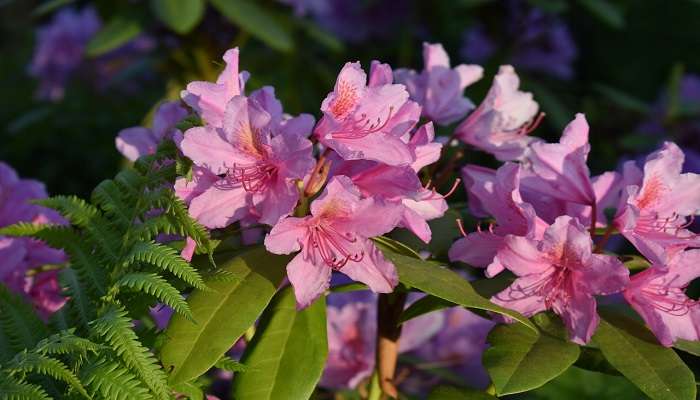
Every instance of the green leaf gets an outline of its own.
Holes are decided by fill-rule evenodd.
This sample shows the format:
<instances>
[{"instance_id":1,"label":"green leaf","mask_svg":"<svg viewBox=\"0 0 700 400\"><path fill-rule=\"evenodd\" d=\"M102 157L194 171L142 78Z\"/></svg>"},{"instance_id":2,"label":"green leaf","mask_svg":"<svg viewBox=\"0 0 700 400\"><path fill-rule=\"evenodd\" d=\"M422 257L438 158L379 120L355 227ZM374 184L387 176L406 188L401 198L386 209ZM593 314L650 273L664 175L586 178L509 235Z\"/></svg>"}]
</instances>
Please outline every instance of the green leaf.
<instances>
[{"instance_id":1,"label":"green leaf","mask_svg":"<svg viewBox=\"0 0 700 400\"><path fill-rule=\"evenodd\" d=\"M293 40L290 32L282 25L278 21L274 16L256 2L249 0L210 0L210 3L222 13L228 20L237 25L243 30L248 32L261 40L274 49L284 52L289 52L293 50L294 46Z\"/></svg>"},{"instance_id":2,"label":"green leaf","mask_svg":"<svg viewBox=\"0 0 700 400\"><path fill-rule=\"evenodd\" d=\"M484 392L466 388L459 388L447 386L439 386L429 394L428 400L497 400L497 398Z\"/></svg>"},{"instance_id":3,"label":"green leaf","mask_svg":"<svg viewBox=\"0 0 700 400\"><path fill-rule=\"evenodd\" d=\"M75 1L73 0L50 0L42 3L38 6L32 11L32 16L36 17L40 17L44 15L52 12Z\"/></svg>"},{"instance_id":4,"label":"green leaf","mask_svg":"<svg viewBox=\"0 0 700 400\"><path fill-rule=\"evenodd\" d=\"M243 364L227 356L223 356L214 366L219 369L231 372L242 372L246 371L247 367Z\"/></svg>"},{"instance_id":5,"label":"green leaf","mask_svg":"<svg viewBox=\"0 0 700 400\"><path fill-rule=\"evenodd\" d=\"M536 327L526 318L514 311L506 309L494 304L477 294L471 286L468 281L455 272L441 266L435 263L408 256L398 254L386 247L381 241L377 244L383 252L385 257L396 266L400 281L407 286L415 288L439 298L460 305L464 307L494 312L508 316L526 325L536 333Z\"/></svg>"},{"instance_id":6,"label":"green leaf","mask_svg":"<svg viewBox=\"0 0 700 400\"><path fill-rule=\"evenodd\" d=\"M204 400L204 394L201 388L190 382L185 382L174 386L173 390L181 395L183 395L187 398L191 400Z\"/></svg>"},{"instance_id":7,"label":"green leaf","mask_svg":"<svg viewBox=\"0 0 700 400\"><path fill-rule=\"evenodd\" d=\"M401 324L402 323L425 314L454 306L454 303L445 300L434 296L426 296L411 304L410 306L403 311L400 320Z\"/></svg>"},{"instance_id":8,"label":"green leaf","mask_svg":"<svg viewBox=\"0 0 700 400\"><path fill-rule=\"evenodd\" d=\"M692 400L696 398L696 386L693 373L673 350L659 345L655 338L642 324L624 316L608 313L601 313L602 317L597 331L593 338L595 344L597 344L608 362L651 398L655 400Z\"/></svg>"},{"instance_id":9,"label":"green leaf","mask_svg":"<svg viewBox=\"0 0 700 400\"><path fill-rule=\"evenodd\" d=\"M600 83L596 83L592 85L597 91L617 105L625 109L646 114L649 110L649 105L645 102L631 95L613 87Z\"/></svg>"},{"instance_id":10,"label":"green leaf","mask_svg":"<svg viewBox=\"0 0 700 400\"><path fill-rule=\"evenodd\" d=\"M537 388L560 375L576 361L579 355L579 349L577 345L544 332L538 335L521 325L499 325L491 331L487 340L492 346L486 350L483 357L483 362L492 380L498 395L503 395L523 392Z\"/></svg>"},{"instance_id":11,"label":"green leaf","mask_svg":"<svg viewBox=\"0 0 700 400\"><path fill-rule=\"evenodd\" d=\"M261 246L238 256L216 256L218 265L237 279L227 280L204 280L210 291L194 290L187 300L196 324L179 315L174 315L165 333L170 339L166 342L161 351L161 359L165 367L171 374L169 379L172 384L182 383L198 377L210 369L256 320L271 300L285 273L285 267L290 257L272 255L266 252Z\"/></svg>"},{"instance_id":12,"label":"green leaf","mask_svg":"<svg viewBox=\"0 0 700 400\"><path fill-rule=\"evenodd\" d=\"M617 5L611 3L607 0L579 0L579 3L591 13L591 14L610 27L614 29L622 29L625 25L624 17L621 11Z\"/></svg>"},{"instance_id":13,"label":"green leaf","mask_svg":"<svg viewBox=\"0 0 700 400\"><path fill-rule=\"evenodd\" d=\"M81 379L90 390L92 395L98 398L96 394L101 394L102 398L113 400L151 400L153 398L146 389L142 387L138 379L126 368L116 363L103 360L89 363L86 367L82 368L80 373Z\"/></svg>"},{"instance_id":14,"label":"green leaf","mask_svg":"<svg viewBox=\"0 0 700 400\"><path fill-rule=\"evenodd\" d=\"M16 355L17 356L5 367L14 374L23 373L35 373L47 376L66 383L79 393L85 398L91 399L78 377L64 364L56 359L39 354L28 352L26 350Z\"/></svg>"},{"instance_id":15,"label":"green leaf","mask_svg":"<svg viewBox=\"0 0 700 400\"><path fill-rule=\"evenodd\" d=\"M694 355L696 356L700 356L700 341L691 341L679 339L673 344L675 348Z\"/></svg>"},{"instance_id":16,"label":"green leaf","mask_svg":"<svg viewBox=\"0 0 700 400\"><path fill-rule=\"evenodd\" d=\"M311 396L323 370L328 350L326 328L325 299L321 298L303 310L297 311L293 289L288 287L276 295L271 305L262 317L258 328L242 359L243 363L248 367L246 371L236 378L232 390L232 397L249 400L306 399Z\"/></svg>"},{"instance_id":17,"label":"green leaf","mask_svg":"<svg viewBox=\"0 0 700 400\"><path fill-rule=\"evenodd\" d=\"M192 319L192 315L187 303L178 290L160 276L154 273L142 273L130 273L123 276L115 285L121 287L127 288L154 296L161 302L171 307L176 312L184 316L189 319Z\"/></svg>"},{"instance_id":18,"label":"green leaf","mask_svg":"<svg viewBox=\"0 0 700 400\"><path fill-rule=\"evenodd\" d=\"M12 293L0 283L0 329L4 334L12 348L16 351L28 348L32 348L42 339L48 336L48 329L35 312L32 306L22 298Z\"/></svg>"},{"instance_id":19,"label":"green leaf","mask_svg":"<svg viewBox=\"0 0 700 400\"><path fill-rule=\"evenodd\" d=\"M191 31L201 20L204 14L205 6L204 0L151 0L151 7L157 17L167 26L179 34L185 34Z\"/></svg>"},{"instance_id":20,"label":"green leaf","mask_svg":"<svg viewBox=\"0 0 700 400\"><path fill-rule=\"evenodd\" d=\"M142 31L142 26L136 19L123 16L117 16L112 19L91 39L86 48L86 54L91 57L95 57L101 55L117 48L139 35Z\"/></svg>"}]
</instances>

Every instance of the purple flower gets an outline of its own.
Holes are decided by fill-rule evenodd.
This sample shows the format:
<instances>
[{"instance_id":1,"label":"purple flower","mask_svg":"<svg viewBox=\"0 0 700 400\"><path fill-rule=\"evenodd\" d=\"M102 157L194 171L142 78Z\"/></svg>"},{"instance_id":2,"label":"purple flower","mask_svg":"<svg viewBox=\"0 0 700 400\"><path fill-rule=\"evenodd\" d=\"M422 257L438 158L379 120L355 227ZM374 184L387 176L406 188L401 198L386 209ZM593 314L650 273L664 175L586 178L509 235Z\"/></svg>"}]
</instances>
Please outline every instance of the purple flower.
<instances>
[{"instance_id":1,"label":"purple flower","mask_svg":"<svg viewBox=\"0 0 700 400\"><path fill-rule=\"evenodd\" d=\"M528 124L537 113L539 106L532 98L532 93L519 91L520 79L511 66L501 66L486 97L479 106L456 128L455 135L461 140L481 150L492 154L501 161L519 160L525 156L528 146L539 139L527 135L536 125L539 121Z\"/></svg>"},{"instance_id":2,"label":"purple flower","mask_svg":"<svg viewBox=\"0 0 700 400\"><path fill-rule=\"evenodd\" d=\"M278 102L262 103L255 99L264 95L257 93L248 98L238 95L231 99L227 104L220 127L209 125L188 129L180 145L183 154L191 159L198 168L194 172L197 179L190 184L181 180L175 185L181 196L186 196L190 202L189 213L208 228L220 228L242 219L251 213L257 216L262 223L273 225L282 217L291 213L296 205L299 196L296 182L303 179L314 166L311 150L311 142L305 137L310 133L314 119L306 115L281 121L281 110L277 109ZM262 91L270 93L271 87Z\"/></svg>"},{"instance_id":3,"label":"purple flower","mask_svg":"<svg viewBox=\"0 0 700 400\"><path fill-rule=\"evenodd\" d=\"M466 60L467 60L479 63L485 63L497 52L497 45L487 33L483 24L476 24L476 25L464 32L462 47L460 51L461 56Z\"/></svg>"},{"instance_id":4,"label":"purple flower","mask_svg":"<svg viewBox=\"0 0 700 400\"><path fill-rule=\"evenodd\" d=\"M462 118L466 113L474 108L474 104L470 100L463 96L463 90L481 78L483 74L483 68L477 65L469 65L461 64L452 69L450 65L449 58L441 44L433 44L423 43L424 70L420 73L406 69L398 69L394 73L397 82L405 85L409 93L410 98L422 106L422 116L431 120L440 125L448 125Z\"/></svg>"},{"instance_id":5,"label":"purple flower","mask_svg":"<svg viewBox=\"0 0 700 400\"><path fill-rule=\"evenodd\" d=\"M402 138L418 121L420 114L420 106L408 100L408 93L403 85L393 84L390 66L374 61L370 73L369 82L359 63L346 63L338 76L334 89L323 102L321 108L324 114L314 131L320 142L335 151L346 160L366 159L392 165L401 165L410 164L416 160L409 146Z\"/></svg>"},{"instance_id":6,"label":"purple flower","mask_svg":"<svg viewBox=\"0 0 700 400\"><path fill-rule=\"evenodd\" d=\"M633 275L629 284L624 292L624 297L629 303L643 318L646 323L654 333L662 345L669 347L678 339L694 341L700 340L700 303L688 297L685 293L685 289L691 281L700 276L700 250L687 250L676 255L667 264L655 264L651 267L637 274Z\"/></svg>"},{"instance_id":7,"label":"purple flower","mask_svg":"<svg viewBox=\"0 0 700 400\"><path fill-rule=\"evenodd\" d=\"M683 151L674 143L666 142L661 149L649 155L644 166L643 174L631 164L627 164L627 176L632 175L632 182L625 189L623 201L615 219L615 224L623 235L646 257L655 263L665 264L679 252L689 247L700 247L700 236L686 229L694 216L700 209L700 175L692 173L681 173L684 159Z\"/></svg>"},{"instance_id":8,"label":"purple flower","mask_svg":"<svg viewBox=\"0 0 700 400\"><path fill-rule=\"evenodd\" d=\"M30 74L40 80L39 93L40 98L56 101L63 98L67 82L83 62L85 47L89 41L100 28L101 22L95 10L89 6L79 11L67 8L57 13L49 24L39 29L37 35L37 44L29 70Z\"/></svg>"},{"instance_id":9,"label":"purple flower","mask_svg":"<svg viewBox=\"0 0 700 400\"><path fill-rule=\"evenodd\" d=\"M31 275L26 274L29 270L46 265L58 265L66 262L66 256L62 251L51 248L40 241L28 238L0 237L0 281L13 291L27 296L42 316L46 317L63 306L65 300L58 282L56 269ZM20 222L39 224L51 223L56 224L64 223L63 219L53 211L30 203L31 199L39 199L47 197L44 185L37 181L20 179L12 168L4 163L0 162L0 227Z\"/></svg>"},{"instance_id":10,"label":"purple flower","mask_svg":"<svg viewBox=\"0 0 700 400\"><path fill-rule=\"evenodd\" d=\"M361 199L359 191L346 176L336 176L331 179L321 196L311 203L311 215L301 218L287 217L279 221L265 239L265 245L268 251L277 254L288 254L300 251L287 266L287 275L294 288L298 307L303 308L310 304L328 288L332 270L339 271L353 279L367 284L372 291L382 293L391 292L398 282L398 277L393 264L386 260L369 238L389 232L397 225L400 217L397 208L381 204L370 198Z\"/></svg>"},{"instance_id":11,"label":"purple flower","mask_svg":"<svg viewBox=\"0 0 700 400\"><path fill-rule=\"evenodd\" d=\"M175 127L189 112L177 102L165 102L158 107L153 118L152 128L140 127L134 127L125 129L120 132L115 140L117 149L129 160L134 161L143 156L155 153L158 146L164 139L172 139L183 134Z\"/></svg>"},{"instance_id":12,"label":"purple flower","mask_svg":"<svg viewBox=\"0 0 700 400\"><path fill-rule=\"evenodd\" d=\"M571 340L579 344L584 344L589 341L599 322L594 295L606 295L622 291L629 280L629 271L616 257L612 256L592 253L592 241L586 229L576 220L568 216L560 216L545 232L542 240L535 240L519 236L507 236L494 261L513 272L518 277L508 288L491 298L494 303L517 311L526 316L531 316L542 311L551 309L562 318L571 336Z\"/></svg>"}]
</instances>

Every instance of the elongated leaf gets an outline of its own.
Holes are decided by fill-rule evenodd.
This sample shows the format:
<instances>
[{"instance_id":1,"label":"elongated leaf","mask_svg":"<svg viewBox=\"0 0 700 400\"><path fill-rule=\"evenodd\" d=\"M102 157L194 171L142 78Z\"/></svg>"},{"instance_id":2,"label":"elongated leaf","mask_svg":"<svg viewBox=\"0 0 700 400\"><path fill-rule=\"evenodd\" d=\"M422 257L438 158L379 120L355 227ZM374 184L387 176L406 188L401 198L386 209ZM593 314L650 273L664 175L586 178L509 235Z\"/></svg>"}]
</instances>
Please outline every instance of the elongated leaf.
<instances>
[{"instance_id":1,"label":"elongated leaf","mask_svg":"<svg viewBox=\"0 0 700 400\"><path fill-rule=\"evenodd\" d=\"M328 351L326 329L325 300L321 298L304 310L296 311L294 292L289 286L276 296L271 306L264 314L255 336L248 347L242 360L248 369L234 380L233 397L248 400L305 399L310 397L322 373Z\"/></svg>"},{"instance_id":2,"label":"elongated leaf","mask_svg":"<svg viewBox=\"0 0 700 400\"><path fill-rule=\"evenodd\" d=\"M579 355L579 349L577 345L544 332L538 335L521 325L500 325L493 329L489 335L488 342L492 345L484 353L483 362L490 375L498 395L503 395L522 392L539 387L561 374L575 362Z\"/></svg>"},{"instance_id":3,"label":"elongated leaf","mask_svg":"<svg viewBox=\"0 0 700 400\"><path fill-rule=\"evenodd\" d=\"M203 16L205 8L204 0L151 0L151 7L158 18L166 25L177 33L184 34L192 30L201 20Z\"/></svg>"},{"instance_id":4,"label":"elongated leaf","mask_svg":"<svg viewBox=\"0 0 700 400\"><path fill-rule=\"evenodd\" d=\"M434 296L426 296L411 304L410 306L403 311L400 320L402 323L425 314L454 306L454 303L445 300Z\"/></svg>"},{"instance_id":5,"label":"elongated leaf","mask_svg":"<svg viewBox=\"0 0 700 400\"><path fill-rule=\"evenodd\" d=\"M599 327L593 339L600 349L610 364L618 370L647 395L654 400L691 400L696 398L696 386L694 377L692 372L672 349L661 346L652 335L642 324L623 316L604 312Z\"/></svg>"},{"instance_id":6,"label":"elongated leaf","mask_svg":"<svg viewBox=\"0 0 700 400\"><path fill-rule=\"evenodd\" d=\"M497 400L497 398L487 393L478 391L473 389L451 387L449 386L439 386L429 394L428 400Z\"/></svg>"},{"instance_id":7,"label":"elongated leaf","mask_svg":"<svg viewBox=\"0 0 700 400\"><path fill-rule=\"evenodd\" d=\"M294 46L290 32L283 26L278 21L275 17L257 3L251 0L210 0L210 3L216 8L230 21L249 33L263 41L271 47L284 52L288 52L292 50Z\"/></svg>"},{"instance_id":8,"label":"elongated leaf","mask_svg":"<svg viewBox=\"0 0 700 400\"><path fill-rule=\"evenodd\" d=\"M105 25L104 28L93 37L88 44L86 50L87 55L93 57L101 55L117 48L126 43L140 34L142 30L140 23L135 19L129 18L125 16L116 16Z\"/></svg>"},{"instance_id":9,"label":"elongated leaf","mask_svg":"<svg viewBox=\"0 0 700 400\"><path fill-rule=\"evenodd\" d=\"M624 16L618 6L606 0L579 0L579 3L587 9L591 14L610 27L614 29L623 29L625 24Z\"/></svg>"},{"instance_id":10,"label":"elongated leaf","mask_svg":"<svg viewBox=\"0 0 700 400\"><path fill-rule=\"evenodd\" d=\"M398 271L400 281L408 286L416 288L428 294L468 308L490 311L508 316L526 325L536 333L536 328L528 319L516 312L506 309L494 304L477 294L466 279L454 272L435 263L395 253L378 241L378 245L383 252L386 258L393 262Z\"/></svg>"},{"instance_id":11,"label":"elongated leaf","mask_svg":"<svg viewBox=\"0 0 700 400\"><path fill-rule=\"evenodd\" d=\"M700 341L691 341L679 339L675 342L674 346L675 348L694 355L696 356L700 356Z\"/></svg>"},{"instance_id":12,"label":"elongated leaf","mask_svg":"<svg viewBox=\"0 0 700 400\"><path fill-rule=\"evenodd\" d=\"M179 315L174 315L165 333L169 339L163 347L161 353L161 360L166 369L171 374L169 380L173 384L189 381L203 374L217 362L255 321L269 303L285 274L285 267L290 257L271 255L260 247L234 257L224 255L217 257L216 264L236 278L229 280L204 280L210 291L194 290L187 300L196 324Z\"/></svg>"}]
</instances>

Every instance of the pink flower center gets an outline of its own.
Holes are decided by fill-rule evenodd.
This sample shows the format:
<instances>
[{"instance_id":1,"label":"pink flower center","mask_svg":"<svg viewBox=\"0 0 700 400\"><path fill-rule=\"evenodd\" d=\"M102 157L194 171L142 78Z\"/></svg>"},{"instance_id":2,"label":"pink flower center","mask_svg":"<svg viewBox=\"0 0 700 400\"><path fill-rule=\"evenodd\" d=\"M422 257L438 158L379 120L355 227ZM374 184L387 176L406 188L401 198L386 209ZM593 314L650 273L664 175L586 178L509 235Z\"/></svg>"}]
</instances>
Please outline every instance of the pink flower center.
<instances>
[{"instance_id":1,"label":"pink flower center","mask_svg":"<svg viewBox=\"0 0 700 400\"><path fill-rule=\"evenodd\" d=\"M338 90L335 99L330 107L330 111L333 115L335 117L340 119L353 109L357 102L358 98L356 87L345 81L341 81L338 86Z\"/></svg>"},{"instance_id":2,"label":"pink flower center","mask_svg":"<svg viewBox=\"0 0 700 400\"><path fill-rule=\"evenodd\" d=\"M305 252L307 259L311 258L314 263L317 255L320 256L324 263L333 269L340 269L347 264L348 261L358 262L362 260L364 256L364 251L357 252L352 247L357 242L357 238L350 233L341 233L331 226L319 222L307 228Z\"/></svg>"},{"instance_id":3,"label":"pink flower center","mask_svg":"<svg viewBox=\"0 0 700 400\"><path fill-rule=\"evenodd\" d=\"M698 302L689 298L685 295L684 288L678 287L671 287L667 285L653 284L649 284L640 291L653 307L663 312L676 316L682 316L690 313L690 308L696 306Z\"/></svg>"},{"instance_id":4,"label":"pink flower center","mask_svg":"<svg viewBox=\"0 0 700 400\"><path fill-rule=\"evenodd\" d=\"M502 295L500 293L497 298L503 301L518 301L532 296L543 297L546 308L551 308L555 302L560 301L566 305L571 297L570 292L573 292L573 283L571 280L571 273L567 267L553 265L543 273L541 278L534 282L525 286L514 284L509 287L506 297L498 297Z\"/></svg>"},{"instance_id":5,"label":"pink flower center","mask_svg":"<svg viewBox=\"0 0 700 400\"><path fill-rule=\"evenodd\" d=\"M227 181L233 185L242 185L247 192L258 193L266 191L277 176L278 168L274 165L266 161L261 161L255 163L244 165L234 164L227 172Z\"/></svg>"},{"instance_id":6,"label":"pink flower center","mask_svg":"<svg viewBox=\"0 0 700 400\"><path fill-rule=\"evenodd\" d=\"M335 132L331 135L336 139L360 139L365 137L370 134L378 132L385 128L392 116L394 110L391 106L385 119L378 117L374 119L367 118L367 113L361 113L360 118L343 125L340 131Z\"/></svg>"},{"instance_id":7,"label":"pink flower center","mask_svg":"<svg viewBox=\"0 0 700 400\"><path fill-rule=\"evenodd\" d=\"M662 197L663 193L668 190L663 181L658 175L654 175L643 185L642 192L637 199L637 206L640 210L648 207L654 204Z\"/></svg>"}]
</instances>

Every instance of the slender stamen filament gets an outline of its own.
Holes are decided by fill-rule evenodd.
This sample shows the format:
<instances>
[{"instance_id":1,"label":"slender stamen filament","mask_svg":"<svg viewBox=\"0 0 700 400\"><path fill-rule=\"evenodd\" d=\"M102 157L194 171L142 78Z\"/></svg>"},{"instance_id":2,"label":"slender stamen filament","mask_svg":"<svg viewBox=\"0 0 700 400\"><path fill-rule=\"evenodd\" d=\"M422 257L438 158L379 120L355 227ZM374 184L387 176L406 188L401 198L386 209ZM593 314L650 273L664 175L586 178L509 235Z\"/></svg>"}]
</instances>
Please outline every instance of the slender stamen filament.
<instances>
[{"instance_id":1,"label":"slender stamen filament","mask_svg":"<svg viewBox=\"0 0 700 400\"><path fill-rule=\"evenodd\" d=\"M394 110L393 106L389 108L388 115L383 120L380 116L374 120L368 119L366 113L362 113L359 120L355 120L349 128L336 132L332 134L333 138L340 139L360 139L372 133L378 132L385 128L392 116Z\"/></svg>"},{"instance_id":2,"label":"slender stamen filament","mask_svg":"<svg viewBox=\"0 0 700 400\"><path fill-rule=\"evenodd\" d=\"M690 313L690 308L696 306L698 302L687 297L683 288L677 287L671 287L664 285L652 284L647 286L641 291L646 298L650 300L650 304L655 308L663 312L668 313L674 316L682 316Z\"/></svg>"},{"instance_id":3,"label":"slender stamen filament","mask_svg":"<svg viewBox=\"0 0 700 400\"><path fill-rule=\"evenodd\" d=\"M364 257L364 251L356 253L347 247L357 242L357 238L350 233L341 233L331 226L320 223L308 228L306 244L307 248L307 255L314 260L317 253L326 265L334 269L340 269L350 261L357 262L361 261Z\"/></svg>"},{"instance_id":4,"label":"slender stamen filament","mask_svg":"<svg viewBox=\"0 0 700 400\"><path fill-rule=\"evenodd\" d=\"M565 286L569 285L570 275L568 268L559 266L551 266L548 270L543 273L541 278L534 282L525 286L521 285L511 285L505 294L496 295L498 299L504 301L518 301L533 296L543 297L546 308L550 308L558 299L566 303L570 300L570 296Z\"/></svg>"},{"instance_id":5,"label":"slender stamen filament","mask_svg":"<svg viewBox=\"0 0 700 400\"><path fill-rule=\"evenodd\" d=\"M232 185L242 185L247 192L258 193L265 191L277 173L277 167L267 162L263 161L246 165L241 165L235 164L227 170L227 181Z\"/></svg>"},{"instance_id":6,"label":"slender stamen filament","mask_svg":"<svg viewBox=\"0 0 700 400\"><path fill-rule=\"evenodd\" d=\"M533 132L541 123L546 114L544 112L540 112L537 116L530 121L514 131L518 135L524 136L529 134Z\"/></svg>"},{"instance_id":7,"label":"slender stamen filament","mask_svg":"<svg viewBox=\"0 0 700 400\"><path fill-rule=\"evenodd\" d=\"M445 199L454 193L457 189L461 181L461 178L457 178L453 184L451 188L447 193L443 195L437 192L437 190L435 187L431 188L430 187L432 180L429 180L424 189L429 190L433 193L423 200Z\"/></svg>"}]
</instances>

